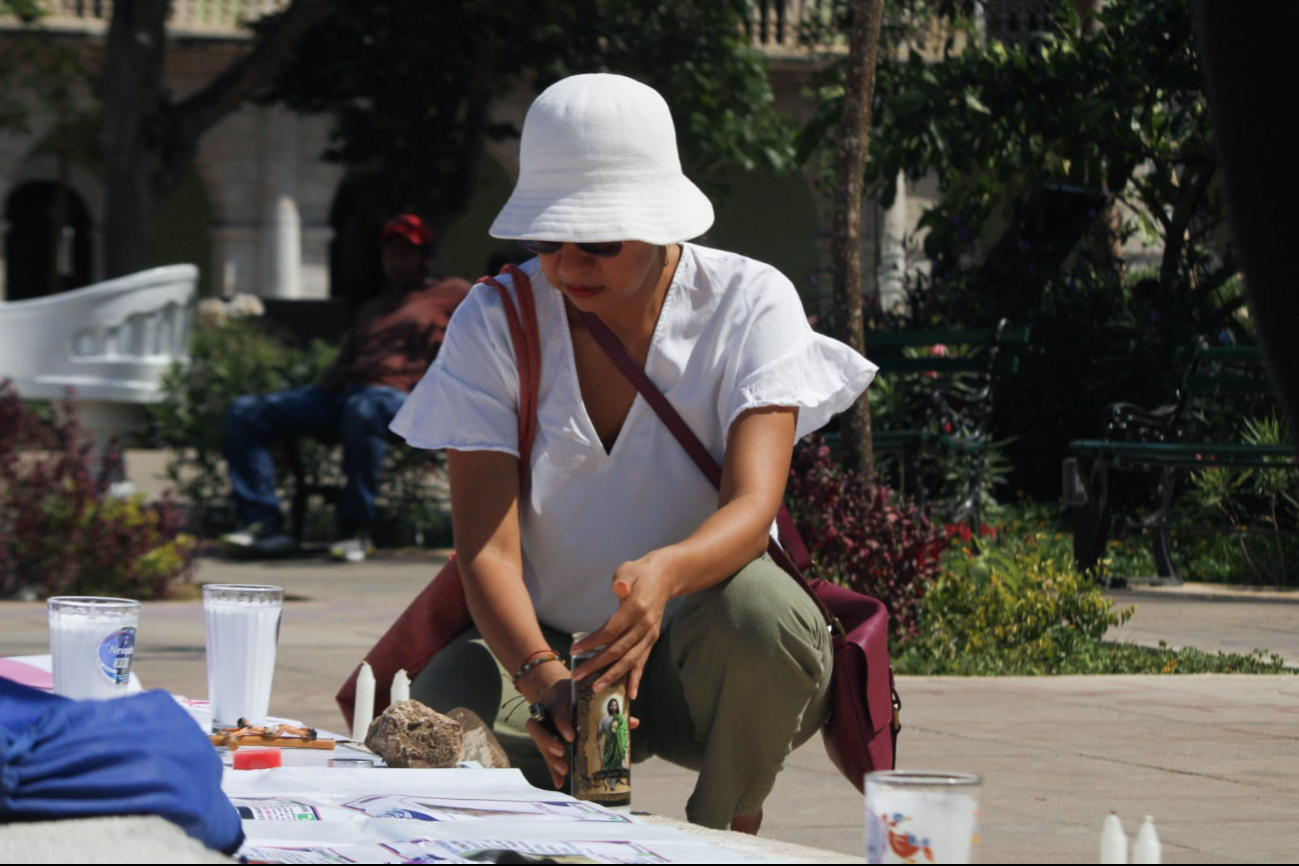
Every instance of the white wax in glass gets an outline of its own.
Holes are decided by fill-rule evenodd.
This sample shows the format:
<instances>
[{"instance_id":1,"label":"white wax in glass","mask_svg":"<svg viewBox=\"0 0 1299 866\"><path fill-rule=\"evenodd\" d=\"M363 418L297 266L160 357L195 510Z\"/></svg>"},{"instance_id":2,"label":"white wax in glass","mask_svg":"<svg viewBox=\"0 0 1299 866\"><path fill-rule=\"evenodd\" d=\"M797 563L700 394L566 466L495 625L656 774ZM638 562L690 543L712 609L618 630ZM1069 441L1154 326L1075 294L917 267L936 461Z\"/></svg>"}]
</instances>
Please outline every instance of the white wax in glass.
<instances>
[{"instance_id":1,"label":"white wax in glass","mask_svg":"<svg viewBox=\"0 0 1299 866\"><path fill-rule=\"evenodd\" d=\"M978 799L970 792L941 788L909 789L898 787L872 786L868 791L868 862L885 863L922 862L952 864L967 864L971 862L973 845L977 831Z\"/></svg>"},{"instance_id":2,"label":"white wax in glass","mask_svg":"<svg viewBox=\"0 0 1299 866\"><path fill-rule=\"evenodd\" d=\"M118 610L96 611L86 606L73 609L58 609L50 612L49 623L54 692L59 695L77 700L114 698L127 694L131 657L139 615L138 607L128 613ZM129 644L129 651L116 651L119 644Z\"/></svg>"},{"instance_id":3,"label":"white wax in glass","mask_svg":"<svg viewBox=\"0 0 1299 866\"><path fill-rule=\"evenodd\" d=\"M209 693L214 727L233 727L241 717L253 725L264 725L268 715L282 607L277 603L250 603L241 601L206 598L204 604L207 634L207 662Z\"/></svg>"}]
</instances>

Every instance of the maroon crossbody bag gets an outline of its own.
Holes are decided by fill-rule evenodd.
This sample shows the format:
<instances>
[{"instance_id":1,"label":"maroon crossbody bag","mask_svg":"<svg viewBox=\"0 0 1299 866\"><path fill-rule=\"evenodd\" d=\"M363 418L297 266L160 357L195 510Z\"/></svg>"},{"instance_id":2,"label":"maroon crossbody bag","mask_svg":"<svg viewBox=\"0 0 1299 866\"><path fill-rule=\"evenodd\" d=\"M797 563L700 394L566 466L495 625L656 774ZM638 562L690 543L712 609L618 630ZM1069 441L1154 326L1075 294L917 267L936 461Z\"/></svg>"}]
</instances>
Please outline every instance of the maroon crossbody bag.
<instances>
[{"instance_id":1,"label":"maroon crossbody bag","mask_svg":"<svg viewBox=\"0 0 1299 866\"><path fill-rule=\"evenodd\" d=\"M787 509L782 505L776 518L780 544L772 539L767 550L772 559L800 584L817 605L832 635L833 659L831 708L822 730L826 751L840 772L861 791L868 771L894 769L899 707L888 651L888 611L880 601L820 579L806 580L801 573L811 566L811 559ZM721 467L642 369L633 361L612 331L595 314L580 312L593 337L636 388L714 487L720 487Z\"/></svg>"}]
</instances>

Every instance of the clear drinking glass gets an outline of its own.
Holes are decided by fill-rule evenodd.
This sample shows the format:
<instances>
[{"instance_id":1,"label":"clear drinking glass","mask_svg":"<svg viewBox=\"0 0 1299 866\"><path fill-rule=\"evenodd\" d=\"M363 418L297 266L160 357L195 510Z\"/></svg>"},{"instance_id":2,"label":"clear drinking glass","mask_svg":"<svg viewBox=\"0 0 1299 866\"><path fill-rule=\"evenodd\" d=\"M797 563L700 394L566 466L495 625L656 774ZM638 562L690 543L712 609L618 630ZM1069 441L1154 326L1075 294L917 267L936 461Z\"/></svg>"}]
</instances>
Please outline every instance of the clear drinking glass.
<instances>
[{"instance_id":1,"label":"clear drinking glass","mask_svg":"<svg viewBox=\"0 0 1299 866\"><path fill-rule=\"evenodd\" d=\"M909 863L970 864L973 846L977 841L979 808L977 795L981 780L977 775L942 772L886 771L866 775L866 858L868 863Z\"/></svg>"},{"instance_id":2,"label":"clear drinking glass","mask_svg":"<svg viewBox=\"0 0 1299 866\"><path fill-rule=\"evenodd\" d=\"M254 725L264 725L267 719L283 603L284 589L276 586L211 584L203 587L207 642L208 695L212 713L212 729L235 727L241 717Z\"/></svg>"},{"instance_id":3,"label":"clear drinking glass","mask_svg":"<svg viewBox=\"0 0 1299 866\"><path fill-rule=\"evenodd\" d=\"M74 699L106 699L125 695L127 691L140 611L140 602L126 599L93 597L52 597L47 600L54 687L55 694Z\"/></svg>"}]
</instances>

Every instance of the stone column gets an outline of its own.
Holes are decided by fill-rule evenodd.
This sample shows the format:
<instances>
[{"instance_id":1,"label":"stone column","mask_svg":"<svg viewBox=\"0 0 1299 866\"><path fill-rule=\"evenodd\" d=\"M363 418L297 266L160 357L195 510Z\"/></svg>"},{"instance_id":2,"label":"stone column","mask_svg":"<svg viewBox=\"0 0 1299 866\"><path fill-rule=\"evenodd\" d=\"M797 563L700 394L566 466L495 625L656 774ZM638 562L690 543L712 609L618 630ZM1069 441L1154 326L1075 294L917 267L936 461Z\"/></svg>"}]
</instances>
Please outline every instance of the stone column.
<instances>
[{"instance_id":1,"label":"stone column","mask_svg":"<svg viewBox=\"0 0 1299 866\"><path fill-rule=\"evenodd\" d=\"M282 108L263 108L262 173L262 244L261 279L256 293L266 297L293 298L302 297L301 274L301 224L298 206L298 118Z\"/></svg>"},{"instance_id":2,"label":"stone column","mask_svg":"<svg viewBox=\"0 0 1299 866\"><path fill-rule=\"evenodd\" d=\"M211 272L209 291L216 296L229 297L239 293L259 294L258 265L258 249L259 231L252 226L218 223L210 229L212 251Z\"/></svg>"},{"instance_id":3,"label":"stone column","mask_svg":"<svg viewBox=\"0 0 1299 866\"><path fill-rule=\"evenodd\" d=\"M905 305L907 300L904 280L906 265L905 239L907 227L907 188L904 174L900 171L895 181L895 195L892 205L884 210L880 234L879 269L878 277L880 308L887 312Z\"/></svg>"},{"instance_id":4,"label":"stone column","mask_svg":"<svg viewBox=\"0 0 1299 866\"><path fill-rule=\"evenodd\" d=\"M328 299L330 295L330 244L334 236L334 229L329 225L309 226L304 227L302 234L301 297L316 299Z\"/></svg>"}]
</instances>

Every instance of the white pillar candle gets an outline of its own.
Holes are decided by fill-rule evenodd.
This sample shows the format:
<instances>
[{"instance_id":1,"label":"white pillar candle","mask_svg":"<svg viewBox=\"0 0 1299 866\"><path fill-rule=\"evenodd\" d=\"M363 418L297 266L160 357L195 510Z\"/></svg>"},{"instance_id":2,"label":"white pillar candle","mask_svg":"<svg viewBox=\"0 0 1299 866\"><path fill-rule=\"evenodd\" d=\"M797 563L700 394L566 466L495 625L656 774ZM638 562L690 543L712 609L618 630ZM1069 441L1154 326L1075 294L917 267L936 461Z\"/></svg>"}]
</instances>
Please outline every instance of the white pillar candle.
<instances>
[{"instance_id":1,"label":"white pillar candle","mask_svg":"<svg viewBox=\"0 0 1299 866\"><path fill-rule=\"evenodd\" d=\"M1162 856L1161 845L1151 816L1146 816L1137 833L1132 845L1132 864L1162 864Z\"/></svg>"},{"instance_id":2,"label":"white pillar candle","mask_svg":"<svg viewBox=\"0 0 1299 866\"><path fill-rule=\"evenodd\" d=\"M394 704L400 701L405 701L410 700L410 687L411 681L405 670L399 670L394 676L390 692L391 703Z\"/></svg>"},{"instance_id":3,"label":"white pillar candle","mask_svg":"<svg viewBox=\"0 0 1299 866\"><path fill-rule=\"evenodd\" d=\"M357 678L352 739L363 744L373 716L375 703L375 678L371 666L363 661Z\"/></svg>"}]
</instances>

